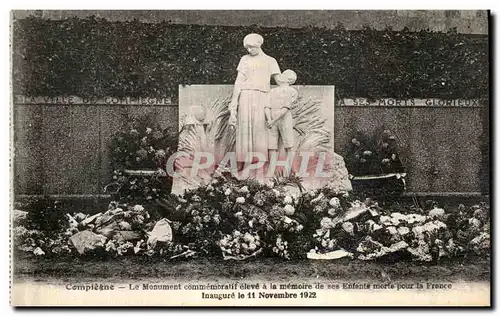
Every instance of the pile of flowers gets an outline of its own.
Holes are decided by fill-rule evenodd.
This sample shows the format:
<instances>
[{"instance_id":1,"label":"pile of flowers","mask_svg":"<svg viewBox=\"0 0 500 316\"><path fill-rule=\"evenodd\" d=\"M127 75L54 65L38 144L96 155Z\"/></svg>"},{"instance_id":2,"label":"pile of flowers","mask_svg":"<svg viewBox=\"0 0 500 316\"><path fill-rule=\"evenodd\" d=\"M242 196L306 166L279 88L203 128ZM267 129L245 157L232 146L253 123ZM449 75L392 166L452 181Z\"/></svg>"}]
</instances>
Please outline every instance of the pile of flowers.
<instances>
[{"instance_id":1,"label":"pile of flowers","mask_svg":"<svg viewBox=\"0 0 500 316\"><path fill-rule=\"evenodd\" d=\"M455 213L449 215L447 220L454 228L453 233L454 237L459 244L465 245L467 250L478 255L489 255L490 251L490 208L489 204L483 202L477 205L473 205L472 207L467 207L461 204Z\"/></svg>"},{"instance_id":2,"label":"pile of flowers","mask_svg":"<svg viewBox=\"0 0 500 316\"><path fill-rule=\"evenodd\" d=\"M211 255L217 247L214 242L220 238L222 234L220 227L222 218L217 210L205 205L202 205L201 200L198 196L193 196L191 200L193 203L186 205L185 212L185 220L182 222L179 233L180 238L193 249L203 252L208 255Z\"/></svg>"},{"instance_id":3,"label":"pile of flowers","mask_svg":"<svg viewBox=\"0 0 500 316\"><path fill-rule=\"evenodd\" d=\"M447 214L443 208L435 206L429 210L421 210L425 215L413 212L405 214L380 208L376 202L368 200L362 203L358 201L351 202L344 215L335 217L327 216L323 217L319 224L320 228L315 232L316 246L310 251L316 253L325 253L341 249L355 254L359 260L374 260L383 257L397 256L399 258L409 257L414 260L427 262L438 261L442 258L448 258L467 253L466 248L478 255L485 255L489 250L489 224L487 220L489 212L485 203L480 206L472 206L467 214ZM456 216L462 220L458 225L452 219ZM331 207L327 212L332 215L336 213ZM467 207L462 205L458 208L466 211ZM329 204L337 205L336 199ZM465 230L459 228L464 226ZM481 217L482 221L477 218Z\"/></svg>"},{"instance_id":4,"label":"pile of flowers","mask_svg":"<svg viewBox=\"0 0 500 316\"><path fill-rule=\"evenodd\" d=\"M67 210L59 210L64 217L58 226L51 227L50 231L43 229L33 229L33 222L29 220L30 214L54 212L54 205L59 206L59 202L45 203L42 209L34 209L29 212L14 210L15 217L13 233L15 246L20 250L34 253L36 255L86 254L95 254L101 250L109 255L124 255L134 252L134 247L140 247L147 235L147 231L155 224L150 219L149 213L140 205L130 205L111 202L106 211L95 214L72 213ZM48 222L47 218L42 218L41 222Z\"/></svg>"},{"instance_id":5,"label":"pile of flowers","mask_svg":"<svg viewBox=\"0 0 500 316\"><path fill-rule=\"evenodd\" d=\"M251 180L243 181L228 178L213 180L211 184L190 191L181 196L169 196L169 216L153 218L142 205L111 202L106 211L93 215L78 213L66 213L59 228L51 231L51 237L27 222L27 212L18 211L14 229L15 244L18 250L31 252L37 255L68 253L76 255L96 251L114 256L139 255L169 259L179 258L218 257L228 260L243 260L259 256L273 256L288 260L306 258L313 254L317 258L335 258L339 255L360 260L412 260L426 262L436 262L445 258L471 255L488 256L490 249L490 211L487 203L470 206L459 205L457 209L446 210L436 205L430 205L424 208L386 205L382 207L372 199L360 200L344 192L336 192L328 188L307 192L303 192L285 183L262 184Z\"/></svg>"},{"instance_id":6,"label":"pile of flowers","mask_svg":"<svg viewBox=\"0 0 500 316\"><path fill-rule=\"evenodd\" d=\"M37 255L59 255L70 254L72 251L69 244L68 238L62 234L51 236L44 232L37 230L28 229L24 226L15 226L12 233L14 241L14 247L23 252L28 252Z\"/></svg>"}]
</instances>

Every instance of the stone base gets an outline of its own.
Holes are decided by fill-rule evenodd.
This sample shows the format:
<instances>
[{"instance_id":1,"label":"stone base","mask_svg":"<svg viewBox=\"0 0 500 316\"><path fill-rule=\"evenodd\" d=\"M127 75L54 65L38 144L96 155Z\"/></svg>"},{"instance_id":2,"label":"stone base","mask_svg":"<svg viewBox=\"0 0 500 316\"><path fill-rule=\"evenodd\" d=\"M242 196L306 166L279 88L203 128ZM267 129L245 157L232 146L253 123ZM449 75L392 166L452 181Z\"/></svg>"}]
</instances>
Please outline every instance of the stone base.
<instances>
[{"instance_id":1,"label":"stone base","mask_svg":"<svg viewBox=\"0 0 500 316\"><path fill-rule=\"evenodd\" d=\"M306 191L311 191L327 187L336 192L347 192L352 191L352 187L348 172L343 157L335 153L329 156L329 157L323 172L328 176L303 178L302 185ZM178 195L183 195L186 190L190 190L204 185L208 185L215 175L206 170L200 170L197 176L193 178L191 175L191 168L185 168L181 171L182 176L174 178L173 182L172 193ZM272 181L272 178L250 177L264 184ZM291 186L290 191L298 195L298 188ZM316 168L312 164L310 172L311 172Z\"/></svg>"},{"instance_id":2,"label":"stone base","mask_svg":"<svg viewBox=\"0 0 500 316\"><path fill-rule=\"evenodd\" d=\"M306 191L314 190L326 187L338 192L347 192L352 191L352 187L351 182L349 179L349 174L344 161L343 157L335 153L333 153L329 162L328 167L325 172L328 174L328 177L324 177L312 179L309 179L303 182L303 185Z\"/></svg>"},{"instance_id":3,"label":"stone base","mask_svg":"<svg viewBox=\"0 0 500 316\"><path fill-rule=\"evenodd\" d=\"M344 161L343 157L335 153L334 154L333 159L333 163L332 178L330 182L328 183L328 187L340 191L352 191L352 187L351 182L349 179L349 174Z\"/></svg>"}]
</instances>

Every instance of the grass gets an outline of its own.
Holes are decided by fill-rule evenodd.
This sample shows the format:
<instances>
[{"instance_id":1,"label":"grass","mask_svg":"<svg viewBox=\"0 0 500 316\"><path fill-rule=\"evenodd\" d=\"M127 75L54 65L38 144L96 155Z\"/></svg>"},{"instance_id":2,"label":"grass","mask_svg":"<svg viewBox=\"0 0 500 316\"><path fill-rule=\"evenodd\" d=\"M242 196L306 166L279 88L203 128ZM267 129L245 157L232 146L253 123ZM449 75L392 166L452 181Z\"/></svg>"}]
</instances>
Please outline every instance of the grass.
<instances>
[{"instance_id":1,"label":"grass","mask_svg":"<svg viewBox=\"0 0 500 316\"><path fill-rule=\"evenodd\" d=\"M238 279L253 280L285 281L315 279L328 280L371 281L375 282L402 281L478 282L490 282L490 260L483 258L470 258L464 263L457 260L442 262L438 264L421 264L416 262L400 261L391 263L365 262L357 260L343 259L331 261L325 261L305 260L288 262L272 258L259 258L248 261L238 262L202 258L178 261L169 261L137 256L123 257L104 260L100 258L62 257L57 258L37 257L30 255L23 254L15 256L15 263L13 268L14 280L19 281L27 280L43 282L64 282L78 280L98 280L117 281L147 279L220 280L233 280Z\"/></svg>"}]
</instances>

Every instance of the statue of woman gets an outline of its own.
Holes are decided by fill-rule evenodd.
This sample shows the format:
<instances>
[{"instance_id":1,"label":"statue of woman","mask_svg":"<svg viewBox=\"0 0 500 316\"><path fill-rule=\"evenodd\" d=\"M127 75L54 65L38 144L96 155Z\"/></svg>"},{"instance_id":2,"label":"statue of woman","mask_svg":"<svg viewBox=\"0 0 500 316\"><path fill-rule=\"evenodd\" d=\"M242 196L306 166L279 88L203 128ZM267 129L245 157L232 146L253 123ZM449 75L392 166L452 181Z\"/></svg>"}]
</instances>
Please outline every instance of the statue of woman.
<instances>
[{"instance_id":1,"label":"statue of woman","mask_svg":"<svg viewBox=\"0 0 500 316\"><path fill-rule=\"evenodd\" d=\"M253 155L248 158L247 153L259 153L267 161L268 147L268 140L265 113L264 109L268 102L268 94L271 79L280 74L280 69L276 60L264 53L261 47L264 40L261 35L252 33L245 37L243 43L248 54L242 57L237 68L237 76L231 101L229 106L230 114L229 124L236 134L236 154L238 170L242 170L246 163L255 163L257 158Z\"/></svg>"}]
</instances>

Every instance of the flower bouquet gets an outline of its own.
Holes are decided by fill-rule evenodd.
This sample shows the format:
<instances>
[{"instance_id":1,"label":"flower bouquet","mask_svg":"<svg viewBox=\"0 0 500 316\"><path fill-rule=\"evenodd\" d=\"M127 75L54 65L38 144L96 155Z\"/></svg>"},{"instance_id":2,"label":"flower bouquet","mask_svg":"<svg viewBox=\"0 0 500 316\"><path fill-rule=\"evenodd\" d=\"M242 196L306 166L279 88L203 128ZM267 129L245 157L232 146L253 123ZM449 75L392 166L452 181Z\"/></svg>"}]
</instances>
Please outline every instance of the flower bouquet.
<instances>
[{"instance_id":1,"label":"flower bouquet","mask_svg":"<svg viewBox=\"0 0 500 316\"><path fill-rule=\"evenodd\" d=\"M258 256L263 250L262 245L259 234L247 232L243 234L239 231L235 229L232 234L224 236L218 243L222 252L224 260L237 260L239 261L249 259L249 258Z\"/></svg>"},{"instance_id":2,"label":"flower bouquet","mask_svg":"<svg viewBox=\"0 0 500 316\"><path fill-rule=\"evenodd\" d=\"M145 200L144 204L165 196L170 192L171 180L167 175L166 166L167 159L176 151L177 143L173 133L167 128L163 129L151 115L141 117L127 117L128 125L114 136L111 143L112 163L113 170L112 182L105 187L106 192L115 195L115 199L124 202L133 200L137 202Z\"/></svg>"},{"instance_id":3,"label":"flower bouquet","mask_svg":"<svg viewBox=\"0 0 500 316\"><path fill-rule=\"evenodd\" d=\"M397 142L396 137L391 131L386 129L381 133L371 137L363 133L358 131L347 147L346 165L351 174L355 176L374 175L397 173L403 173L405 170L402 163Z\"/></svg>"},{"instance_id":4,"label":"flower bouquet","mask_svg":"<svg viewBox=\"0 0 500 316\"><path fill-rule=\"evenodd\" d=\"M391 131L387 129L371 138L362 132L357 132L355 136L347 146L346 165L350 174L350 178L353 188L356 193L361 194L361 198L369 197L393 199L399 197L406 188L406 184L405 179L406 175L396 137Z\"/></svg>"}]
</instances>

